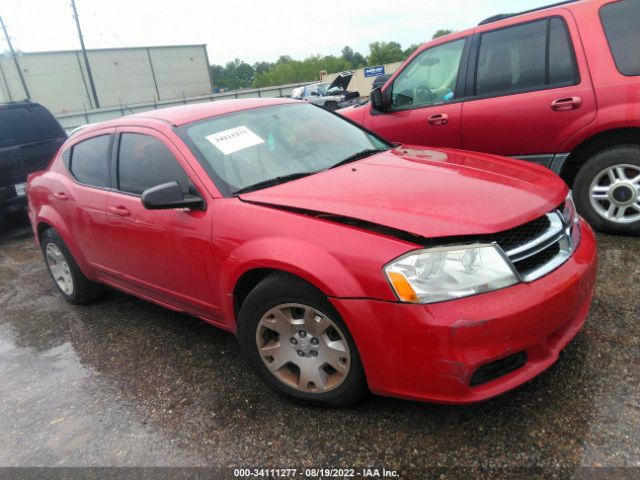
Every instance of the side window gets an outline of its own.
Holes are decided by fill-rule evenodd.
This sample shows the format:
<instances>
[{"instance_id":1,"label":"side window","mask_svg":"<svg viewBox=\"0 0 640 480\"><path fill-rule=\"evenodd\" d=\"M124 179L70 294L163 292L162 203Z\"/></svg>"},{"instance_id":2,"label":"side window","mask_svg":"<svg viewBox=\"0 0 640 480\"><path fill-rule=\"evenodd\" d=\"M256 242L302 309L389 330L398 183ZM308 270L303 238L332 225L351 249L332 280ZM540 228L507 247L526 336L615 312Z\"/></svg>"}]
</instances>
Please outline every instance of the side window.
<instances>
[{"instance_id":1,"label":"side window","mask_svg":"<svg viewBox=\"0 0 640 480\"><path fill-rule=\"evenodd\" d=\"M619 72L627 76L640 76L640 56L638 52L640 48L640 3L636 0L623 0L618 2L608 4L602 7L600 15L612 54Z\"/></svg>"},{"instance_id":2,"label":"side window","mask_svg":"<svg viewBox=\"0 0 640 480\"><path fill-rule=\"evenodd\" d=\"M395 79L392 86L392 105L394 110L398 110L443 103L455 100L455 89L462 55L466 39L461 39L440 45L424 51L415 58Z\"/></svg>"},{"instance_id":3,"label":"side window","mask_svg":"<svg viewBox=\"0 0 640 480\"><path fill-rule=\"evenodd\" d=\"M563 83L569 83L573 84L579 82L579 77L569 33L563 20L559 18L555 17L550 19L549 42L549 84L553 85Z\"/></svg>"},{"instance_id":4,"label":"side window","mask_svg":"<svg viewBox=\"0 0 640 480\"><path fill-rule=\"evenodd\" d=\"M173 181L178 181L184 193L188 193L190 184L186 175L176 159L165 145L159 140L148 135L133 133L123 133L120 138L118 153L118 189L125 192L136 194L140 194L145 190L155 186Z\"/></svg>"},{"instance_id":5,"label":"side window","mask_svg":"<svg viewBox=\"0 0 640 480\"><path fill-rule=\"evenodd\" d=\"M78 143L72 147L70 162L70 170L74 177L81 183L92 186L103 187L109 187L109 157L111 141L111 135L103 135L91 138Z\"/></svg>"},{"instance_id":6,"label":"side window","mask_svg":"<svg viewBox=\"0 0 640 480\"><path fill-rule=\"evenodd\" d=\"M485 33L481 35L474 93L481 96L513 93L523 91L545 88L550 85L559 85L575 84L579 79L573 50L565 23L560 17L553 17Z\"/></svg>"}]
</instances>

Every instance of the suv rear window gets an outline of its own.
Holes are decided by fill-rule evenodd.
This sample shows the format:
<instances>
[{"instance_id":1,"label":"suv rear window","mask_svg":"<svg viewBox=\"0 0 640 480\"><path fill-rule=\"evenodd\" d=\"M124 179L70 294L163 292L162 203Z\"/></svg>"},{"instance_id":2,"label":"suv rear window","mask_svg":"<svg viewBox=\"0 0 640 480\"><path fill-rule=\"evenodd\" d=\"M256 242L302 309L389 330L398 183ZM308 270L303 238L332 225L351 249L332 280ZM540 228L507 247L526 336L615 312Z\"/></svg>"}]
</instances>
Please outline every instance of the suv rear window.
<instances>
[{"instance_id":1,"label":"suv rear window","mask_svg":"<svg viewBox=\"0 0 640 480\"><path fill-rule=\"evenodd\" d=\"M620 73L629 76L640 76L640 56L638 52L640 48L640 0L622 0L603 6L600 12L602 22L615 63Z\"/></svg>"},{"instance_id":2,"label":"suv rear window","mask_svg":"<svg viewBox=\"0 0 640 480\"><path fill-rule=\"evenodd\" d=\"M557 86L576 84L579 78L573 50L565 22L559 17L549 18L492 31L482 34L479 52L475 90L475 94L483 96L514 93Z\"/></svg>"},{"instance_id":3,"label":"suv rear window","mask_svg":"<svg viewBox=\"0 0 640 480\"><path fill-rule=\"evenodd\" d=\"M4 147L18 145L22 145L51 139L67 137L59 124L51 114L44 107L36 105L18 108L0 108L0 147Z\"/></svg>"},{"instance_id":4,"label":"suv rear window","mask_svg":"<svg viewBox=\"0 0 640 480\"><path fill-rule=\"evenodd\" d=\"M101 135L78 143L72 148L70 164L70 170L74 177L81 183L92 186L103 187L109 186L109 154L111 142L111 135Z\"/></svg>"}]
</instances>

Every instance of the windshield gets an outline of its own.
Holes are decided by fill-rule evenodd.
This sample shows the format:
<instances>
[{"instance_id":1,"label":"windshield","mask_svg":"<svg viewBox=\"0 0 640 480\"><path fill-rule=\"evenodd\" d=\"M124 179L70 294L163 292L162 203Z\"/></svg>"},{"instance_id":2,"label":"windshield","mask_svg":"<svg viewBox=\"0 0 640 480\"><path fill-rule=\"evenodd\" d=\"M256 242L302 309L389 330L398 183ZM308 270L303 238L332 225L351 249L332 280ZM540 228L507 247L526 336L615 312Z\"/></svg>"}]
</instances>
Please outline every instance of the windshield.
<instances>
[{"instance_id":1,"label":"windshield","mask_svg":"<svg viewBox=\"0 0 640 480\"><path fill-rule=\"evenodd\" d=\"M325 170L365 150L385 150L391 147L386 142L339 117L318 107L304 103L298 103L257 108L211 118L181 127L178 131L210 176L223 195L228 196L239 190L273 179L301 174L310 174Z\"/></svg>"}]
</instances>

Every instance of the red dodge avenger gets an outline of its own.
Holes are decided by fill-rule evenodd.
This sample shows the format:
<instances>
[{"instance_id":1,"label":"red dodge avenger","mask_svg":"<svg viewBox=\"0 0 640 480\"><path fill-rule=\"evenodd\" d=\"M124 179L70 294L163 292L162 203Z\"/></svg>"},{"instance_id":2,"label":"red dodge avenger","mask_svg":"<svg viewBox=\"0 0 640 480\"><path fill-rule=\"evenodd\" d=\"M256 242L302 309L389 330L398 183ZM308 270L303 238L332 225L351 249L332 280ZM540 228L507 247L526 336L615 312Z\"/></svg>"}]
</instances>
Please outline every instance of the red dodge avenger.
<instances>
[{"instance_id":1,"label":"red dodge avenger","mask_svg":"<svg viewBox=\"0 0 640 480\"><path fill-rule=\"evenodd\" d=\"M311 105L282 98L224 101L152 111L86 127L68 139L45 171L32 174L28 186L30 220L54 284L67 301L80 305L95 299L104 284L180 312L185 312L236 335L245 358L264 383L287 397L307 403L340 406L357 401L366 392L432 402L467 403L488 399L523 384L553 364L584 323L593 296L596 267L596 246L592 230L577 214L565 183L547 169L516 160L455 150L432 150L406 145L392 145L347 120Z\"/></svg>"}]
</instances>

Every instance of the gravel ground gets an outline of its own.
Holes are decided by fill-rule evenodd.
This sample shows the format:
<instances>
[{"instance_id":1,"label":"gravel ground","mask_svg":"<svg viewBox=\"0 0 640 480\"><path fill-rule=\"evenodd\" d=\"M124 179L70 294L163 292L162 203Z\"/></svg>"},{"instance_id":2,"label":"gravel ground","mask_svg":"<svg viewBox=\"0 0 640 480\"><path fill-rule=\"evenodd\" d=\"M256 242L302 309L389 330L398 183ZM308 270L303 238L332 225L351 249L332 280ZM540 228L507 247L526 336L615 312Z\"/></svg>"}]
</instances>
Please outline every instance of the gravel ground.
<instances>
[{"instance_id":1,"label":"gravel ground","mask_svg":"<svg viewBox=\"0 0 640 480\"><path fill-rule=\"evenodd\" d=\"M456 466L495 478L518 472L544 471L579 478L600 474L609 479L615 471L623 478L638 478L640 460L640 240L599 235L600 264L596 297L587 324L556 365L539 377L515 391L480 405L458 407L424 404L371 396L351 409L336 410L300 407L283 399L258 382L241 359L234 337L194 319L116 292L109 292L100 302L82 308L66 304L55 291L28 227L0 229L0 467L47 467L146 466L215 467L229 477L234 467L339 467L396 469L400 478L448 477L456 471L433 469ZM24 478L35 472L22 469ZM636 467L615 470L610 467Z\"/></svg>"}]
</instances>

